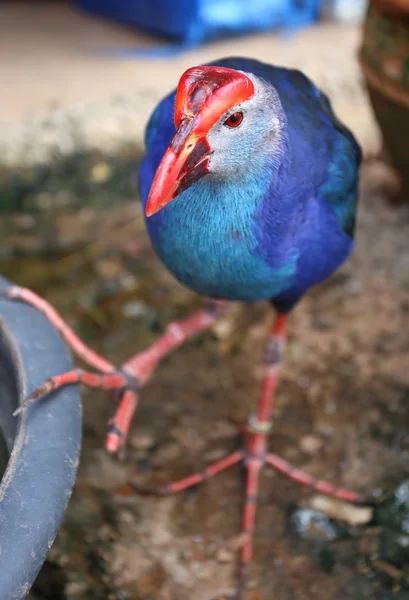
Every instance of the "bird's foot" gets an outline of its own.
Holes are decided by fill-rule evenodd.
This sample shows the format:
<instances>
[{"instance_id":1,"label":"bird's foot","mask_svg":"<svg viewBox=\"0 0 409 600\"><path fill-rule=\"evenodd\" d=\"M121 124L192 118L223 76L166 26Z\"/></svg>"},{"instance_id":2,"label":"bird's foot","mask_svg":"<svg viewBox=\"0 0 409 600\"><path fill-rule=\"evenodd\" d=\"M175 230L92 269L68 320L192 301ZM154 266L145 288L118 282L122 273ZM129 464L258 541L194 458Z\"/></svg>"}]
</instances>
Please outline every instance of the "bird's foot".
<instances>
[{"instance_id":1,"label":"bird's foot","mask_svg":"<svg viewBox=\"0 0 409 600\"><path fill-rule=\"evenodd\" d=\"M107 451L112 454L123 450L131 423L139 402L139 396L138 391L140 387L138 379L131 373L124 369L105 374L94 373L80 369L73 370L48 378L21 403L18 409L14 411L13 416L16 416L25 410L31 404L40 400L51 393L67 385L80 383L91 388L99 388L119 396L119 404L115 416L109 421L105 445Z\"/></svg>"},{"instance_id":2,"label":"bird's foot","mask_svg":"<svg viewBox=\"0 0 409 600\"><path fill-rule=\"evenodd\" d=\"M244 447L207 466L203 471L195 473L158 489L154 492L162 495L180 492L199 484L237 464L243 463L246 471L245 498L241 533L230 546L231 550L240 551L240 559L238 573L238 582L236 594L233 596L234 600L241 600L244 592L247 569L252 558L253 548L253 537L255 522L259 483L259 475L262 467L269 466L299 484L307 486L319 493L337 498L352 503L366 503L366 498L354 492L341 488L336 488L331 484L315 478L304 472L297 469L273 453L266 452L267 437L273 424L267 421L260 421L255 417L251 417L245 431L245 442ZM146 489L144 493L150 493Z\"/></svg>"},{"instance_id":3,"label":"bird's foot","mask_svg":"<svg viewBox=\"0 0 409 600\"><path fill-rule=\"evenodd\" d=\"M11 300L20 300L32 306L41 312L57 330L76 355L97 372L95 373L79 369L75 369L49 378L27 398L15 412L15 415L23 411L27 406L54 391L66 385L81 383L92 388L101 388L110 393L119 404L114 416L109 423L105 446L109 454L123 450L131 423L139 402L138 392L149 380L162 359L186 341L208 328L220 317L226 306L225 301L209 300L203 309L182 320L170 323L161 337L148 348L132 357L119 369L85 344L52 306L45 300L30 290L15 285L0 290L0 295Z\"/></svg>"}]
</instances>

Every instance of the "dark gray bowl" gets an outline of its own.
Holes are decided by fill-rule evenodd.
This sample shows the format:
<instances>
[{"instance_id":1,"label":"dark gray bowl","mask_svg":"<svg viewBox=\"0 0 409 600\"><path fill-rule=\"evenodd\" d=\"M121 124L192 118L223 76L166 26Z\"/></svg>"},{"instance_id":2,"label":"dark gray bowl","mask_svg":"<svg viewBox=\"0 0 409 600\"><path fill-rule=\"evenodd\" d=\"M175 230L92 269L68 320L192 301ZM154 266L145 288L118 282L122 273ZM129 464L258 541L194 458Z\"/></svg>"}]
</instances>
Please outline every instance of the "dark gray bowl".
<instances>
[{"instance_id":1,"label":"dark gray bowl","mask_svg":"<svg viewBox=\"0 0 409 600\"><path fill-rule=\"evenodd\" d=\"M18 418L13 417L12 413L24 397L51 375L73 368L65 344L51 325L38 311L20 302L0 299L0 463L5 469L0 486L0 600L20 600L26 597L44 561L58 531L73 488L80 454L81 434L81 406L78 386L70 386L33 405ZM0 288L10 284L0 276Z\"/></svg>"}]
</instances>

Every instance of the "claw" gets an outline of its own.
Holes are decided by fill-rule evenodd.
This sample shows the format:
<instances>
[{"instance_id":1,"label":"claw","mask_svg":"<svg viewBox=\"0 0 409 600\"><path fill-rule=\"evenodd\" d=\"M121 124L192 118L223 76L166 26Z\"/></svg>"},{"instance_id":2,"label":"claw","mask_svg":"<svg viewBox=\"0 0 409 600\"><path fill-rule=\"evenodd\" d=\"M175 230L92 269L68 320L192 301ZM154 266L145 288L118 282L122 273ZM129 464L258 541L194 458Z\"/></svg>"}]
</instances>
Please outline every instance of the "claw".
<instances>
[{"instance_id":1,"label":"claw","mask_svg":"<svg viewBox=\"0 0 409 600\"><path fill-rule=\"evenodd\" d=\"M10 286L12 287L2 288L0 290L0 297L8 298L9 299L13 299L15 296L15 294L13 294L13 290L14 290L16 286Z\"/></svg>"},{"instance_id":2,"label":"claw","mask_svg":"<svg viewBox=\"0 0 409 600\"><path fill-rule=\"evenodd\" d=\"M13 413L14 418L28 408L29 405L42 398L49 394L49 393L55 389L55 380L52 378L50 378L45 381L29 396L23 402Z\"/></svg>"},{"instance_id":3,"label":"claw","mask_svg":"<svg viewBox=\"0 0 409 600\"><path fill-rule=\"evenodd\" d=\"M106 438L105 445L106 451L110 454L116 454L123 450L133 416L139 403L139 396L134 389L125 388L115 415L110 422Z\"/></svg>"},{"instance_id":4,"label":"claw","mask_svg":"<svg viewBox=\"0 0 409 600\"><path fill-rule=\"evenodd\" d=\"M51 377L44 382L14 411L13 415L15 416L22 412L32 403L43 398L50 393L68 385L81 383L92 388L101 388L108 391L113 390L132 390L139 385L137 380L131 377L125 372L117 371L110 374L102 375L85 371L81 369L73 369L62 374Z\"/></svg>"}]
</instances>

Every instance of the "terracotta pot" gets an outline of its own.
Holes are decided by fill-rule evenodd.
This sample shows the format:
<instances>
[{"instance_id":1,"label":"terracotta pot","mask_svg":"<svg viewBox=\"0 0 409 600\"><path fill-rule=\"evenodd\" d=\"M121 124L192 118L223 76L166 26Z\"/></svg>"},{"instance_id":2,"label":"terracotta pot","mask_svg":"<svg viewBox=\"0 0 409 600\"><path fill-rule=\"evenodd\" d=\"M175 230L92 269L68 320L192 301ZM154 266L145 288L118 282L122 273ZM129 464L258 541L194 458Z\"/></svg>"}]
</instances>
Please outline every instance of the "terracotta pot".
<instances>
[{"instance_id":1,"label":"terracotta pot","mask_svg":"<svg viewBox=\"0 0 409 600\"><path fill-rule=\"evenodd\" d=\"M402 179L403 195L409 202L409 0L371 0L369 6L364 25L363 41L359 57L361 68L365 77L373 109L384 138L385 146L393 165L397 170Z\"/></svg>"}]
</instances>

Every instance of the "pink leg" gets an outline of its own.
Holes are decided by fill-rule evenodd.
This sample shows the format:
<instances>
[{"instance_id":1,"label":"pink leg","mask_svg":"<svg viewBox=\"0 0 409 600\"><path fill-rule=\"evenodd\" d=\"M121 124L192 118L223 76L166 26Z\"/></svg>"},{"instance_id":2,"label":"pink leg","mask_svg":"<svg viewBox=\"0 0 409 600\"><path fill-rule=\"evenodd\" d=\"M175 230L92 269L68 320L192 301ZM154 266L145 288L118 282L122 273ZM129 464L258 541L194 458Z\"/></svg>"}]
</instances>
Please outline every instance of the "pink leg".
<instances>
[{"instance_id":1,"label":"pink leg","mask_svg":"<svg viewBox=\"0 0 409 600\"><path fill-rule=\"evenodd\" d=\"M167 327L162 337L146 350L137 354L122 365L122 371L129 375L131 379L135 379L139 388L146 384L152 376L154 371L162 359L184 343L199 333L209 328L221 315L225 308L226 303L219 301L210 300L204 308L183 320L170 323ZM126 441L126 433L129 429L136 407L134 396L123 394L117 410L111 422L111 426L107 435L105 446L109 453L117 453Z\"/></svg>"},{"instance_id":2,"label":"pink leg","mask_svg":"<svg viewBox=\"0 0 409 600\"><path fill-rule=\"evenodd\" d=\"M57 330L69 346L77 356L92 368L102 373L109 373L115 370L115 366L106 360L100 355L87 346L75 333L72 328L68 325L56 310L45 300L35 293L28 289L17 286L12 286L0 291L0 296L8 298L12 300L20 300L32 306L44 315Z\"/></svg>"},{"instance_id":3,"label":"pink leg","mask_svg":"<svg viewBox=\"0 0 409 600\"><path fill-rule=\"evenodd\" d=\"M279 315L273 330L272 335L266 346L265 359L266 363L261 395L257 415L250 419L248 429L250 433L250 453L263 458L263 463L267 464L296 482L308 486L321 493L354 503L364 502L365 498L355 493L342 488L337 488L326 482L315 479L308 474L296 469L276 455L271 453L263 455L264 448L261 436L265 436L271 428L269 420L273 403L278 380L280 361L285 343L285 337L286 315Z\"/></svg>"},{"instance_id":4,"label":"pink leg","mask_svg":"<svg viewBox=\"0 0 409 600\"><path fill-rule=\"evenodd\" d=\"M209 300L204 308L194 313L183 320L171 322L167 327L163 335L154 343L150 347L131 358L123 365L123 369L136 377L140 385L144 385L151 377L154 371L162 359L191 338L212 326L218 319L224 311L226 306L226 302L213 300Z\"/></svg>"},{"instance_id":5,"label":"pink leg","mask_svg":"<svg viewBox=\"0 0 409 600\"><path fill-rule=\"evenodd\" d=\"M100 388L108 391L126 388L129 384L129 380L127 376L120 372L114 371L109 374L103 374L93 373L79 369L73 369L62 374L50 377L41 384L20 406L13 414L15 416L22 412L30 404L56 390L67 385L76 384L80 383L91 388Z\"/></svg>"},{"instance_id":6,"label":"pink leg","mask_svg":"<svg viewBox=\"0 0 409 600\"><path fill-rule=\"evenodd\" d=\"M105 449L109 454L113 454L123 448L126 441L133 418L139 403L139 394L135 391L128 388L123 394L119 405L114 417L108 422L108 429L105 442Z\"/></svg>"},{"instance_id":7,"label":"pink leg","mask_svg":"<svg viewBox=\"0 0 409 600\"><path fill-rule=\"evenodd\" d=\"M223 310L225 303L211 300L206 307L186 319L169 324L163 336L148 349L136 355L125 363L119 372L114 366L85 345L49 304L29 290L13 287L0 295L22 300L32 305L45 314L80 358L102 374L91 373L78 369L50 378L26 401L31 402L64 385L80 382L91 387L100 387L107 390L120 390L122 395L116 414L111 421L106 441L106 449L112 454L123 446L139 401L138 390L147 382L162 359L187 340L211 326L217 319ZM265 358L265 371L257 413L250 418L246 430L246 450L239 450L206 467L202 473L197 473L170 484L160 491L164 493L179 492L197 484L243 461L247 471L244 509L243 514L243 542L241 550L240 577L236 600L241 600L247 567L251 560L260 469L266 464L298 483L309 486L320 493L336 497L349 502L360 503L365 500L362 496L314 478L295 468L275 454L266 453L266 441L272 426L270 419L278 380L280 362L285 343L287 315L278 314L271 336L266 345Z\"/></svg>"},{"instance_id":8,"label":"pink leg","mask_svg":"<svg viewBox=\"0 0 409 600\"><path fill-rule=\"evenodd\" d=\"M247 569L252 558L254 529L255 523L260 471L266 463L298 483L308 485L319 492L352 502L363 502L363 498L357 494L343 489L338 489L327 483L317 480L306 474L293 468L286 462L275 455L267 452L267 437L271 430L272 426L270 419L278 380L280 363L285 344L287 315L279 314L274 325L271 336L267 342L265 350L265 371L258 405L256 414L250 417L245 433L246 438L245 449L237 451L229 455L205 469L202 473L196 473L178 481L171 483L161 491L165 493L173 493L181 491L202 482L206 479L242 461L245 463L246 471L245 503L243 512L240 565L238 586L235 600L240 600L243 594Z\"/></svg>"},{"instance_id":9,"label":"pink leg","mask_svg":"<svg viewBox=\"0 0 409 600\"><path fill-rule=\"evenodd\" d=\"M285 332L287 319L287 315L278 315L271 334L265 348L265 371L256 415L250 417L246 434L246 482L242 532L244 536L241 550L238 586L235 600L240 600L243 594L248 566L252 559L253 547L253 541L259 484L259 475L265 461L267 441L267 437L271 429L270 417L275 393L278 381L279 364L285 343Z\"/></svg>"},{"instance_id":10,"label":"pink leg","mask_svg":"<svg viewBox=\"0 0 409 600\"><path fill-rule=\"evenodd\" d=\"M177 481L171 483L160 489L160 492L164 494L176 493L185 490L198 484L216 475L221 472L226 470L244 460L244 452L240 450L232 453L206 467L202 472L198 472Z\"/></svg>"},{"instance_id":11,"label":"pink leg","mask_svg":"<svg viewBox=\"0 0 409 600\"><path fill-rule=\"evenodd\" d=\"M322 494L330 496L352 503L364 503L366 498L356 493L343 488L337 488L327 482L313 478L311 475L295 468L286 461L274 454L268 453L265 458L265 463L269 465L282 474L294 481L302 485L307 486Z\"/></svg>"},{"instance_id":12,"label":"pink leg","mask_svg":"<svg viewBox=\"0 0 409 600\"><path fill-rule=\"evenodd\" d=\"M252 559L253 551L253 538L254 534L259 482L259 477L260 471L263 465L263 461L255 457L249 457L246 463L246 467L247 471L246 476L245 501L243 513L242 532L244 534L243 543L241 550L238 582L238 586L235 600L240 600L243 592L247 573L247 569Z\"/></svg>"}]
</instances>

